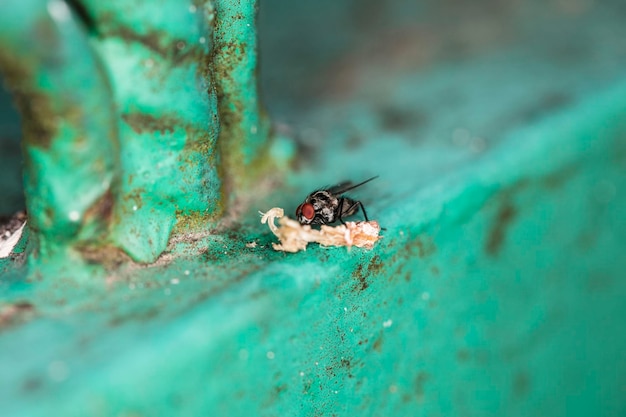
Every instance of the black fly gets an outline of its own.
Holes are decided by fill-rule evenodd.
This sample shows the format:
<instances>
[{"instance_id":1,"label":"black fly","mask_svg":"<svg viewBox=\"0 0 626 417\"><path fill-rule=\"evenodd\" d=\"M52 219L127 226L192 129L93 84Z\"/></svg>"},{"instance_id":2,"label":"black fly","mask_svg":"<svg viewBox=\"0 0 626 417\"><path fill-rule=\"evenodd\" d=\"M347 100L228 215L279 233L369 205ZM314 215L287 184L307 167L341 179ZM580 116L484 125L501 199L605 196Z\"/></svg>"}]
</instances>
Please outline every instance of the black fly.
<instances>
[{"instance_id":1,"label":"black fly","mask_svg":"<svg viewBox=\"0 0 626 417\"><path fill-rule=\"evenodd\" d=\"M368 218L364 207L361 201L355 200L343 195L346 192L352 190L379 177L375 176L355 185L349 181L343 182L332 187L315 191L308 195L303 203L299 205L296 211L296 216L299 222L304 225L317 224L330 224L339 221L344 224L343 218L351 216L357 213L360 207L366 222Z\"/></svg>"}]
</instances>

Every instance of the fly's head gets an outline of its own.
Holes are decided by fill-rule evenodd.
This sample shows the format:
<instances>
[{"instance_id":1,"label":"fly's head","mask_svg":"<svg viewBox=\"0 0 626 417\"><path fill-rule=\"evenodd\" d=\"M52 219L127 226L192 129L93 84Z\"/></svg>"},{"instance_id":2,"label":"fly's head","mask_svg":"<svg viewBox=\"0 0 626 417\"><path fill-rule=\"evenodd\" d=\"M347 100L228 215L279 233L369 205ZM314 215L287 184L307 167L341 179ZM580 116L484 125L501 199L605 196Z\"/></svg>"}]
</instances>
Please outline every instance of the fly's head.
<instances>
[{"instance_id":1,"label":"fly's head","mask_svg":"<svg viewBox=\"0 0 626 417\"><path fill-rule=\"evenodd\" d=\"M327 190L319 190L310 194L302 204L297 208L296 213L297 220L303 225L320 224L332 224L336 219L337 211L339 202L338 198Z\"/></svg>"},{"instance_id":2,"label":"fly's head","mask_svg":"<svg viewBox=\"0 0 626 417\"><path fill-rule=\"evenodd\" d=\"M315 219L315 215L316 215L314 206L308 200L297 207L296 212L296 217L299 222L304 225L308 225L312 224Z\"/></svg>"}]
</instances>

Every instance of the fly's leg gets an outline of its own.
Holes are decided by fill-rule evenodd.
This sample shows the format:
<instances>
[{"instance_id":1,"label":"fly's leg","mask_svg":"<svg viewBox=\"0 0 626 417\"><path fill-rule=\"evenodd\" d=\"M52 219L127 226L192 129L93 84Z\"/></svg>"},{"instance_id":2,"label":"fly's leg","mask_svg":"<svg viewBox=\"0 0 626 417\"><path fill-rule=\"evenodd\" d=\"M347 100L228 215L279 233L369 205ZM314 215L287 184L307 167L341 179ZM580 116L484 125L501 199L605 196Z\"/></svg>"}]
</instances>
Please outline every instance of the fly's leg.
<instances>
[{"instance_id":1,"label":"fly's leg","mask_svg":"<svg viewBox=\"0 0 626 417\"><path fill-rule=\"evenodd\" d=\"M341 223L341 224L345 225L345 222L344 222L342 217L343 213L343 209L345 201L345 198L340 198L337 213L337 218Z\"/></svg>"},{"instance_id":2,"label":"fly's leg","mask_svg":"<svg viewBox=\"0 0 626 417\"><path fill-rule=\"evenodd\" d=\"M366 222L369 222L368 217L365 209L361 201L354 201L353 204L344 212L350 212L354 209L360 207L363 213ZM343 222L342 217L343 210L339 210L339 219L341 223L345 225L345 222ZM342 199L340 204L340 208L344 207L343 206L344 199Z\"/></svg>"},{"instance_id":3,"label":"fly's leg","mask_svg":"<svg viewBox=\"0 0 626 417\"><path fill-rule=\"evenodd\" d=\"M369 222L367 214L365 209L361 201L358 201L354 204L358 204L360 207L362 211L366 222Z\"/></svg>"}]
</instances>

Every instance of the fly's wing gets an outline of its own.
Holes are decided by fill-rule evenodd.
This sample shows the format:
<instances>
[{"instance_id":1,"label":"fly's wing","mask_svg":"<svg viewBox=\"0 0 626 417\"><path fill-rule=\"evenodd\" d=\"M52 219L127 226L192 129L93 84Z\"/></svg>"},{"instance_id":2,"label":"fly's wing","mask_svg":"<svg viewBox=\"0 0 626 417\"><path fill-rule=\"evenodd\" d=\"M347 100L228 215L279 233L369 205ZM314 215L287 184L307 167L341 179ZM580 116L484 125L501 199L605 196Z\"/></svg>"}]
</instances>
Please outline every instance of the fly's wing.
<instances>
[{"instance_id":1,"label":"fly's wing","mask_svg":"<svg viewBox=\"0 0 626 417\"><path fill-rule=\"evenodd\" d=\"M336 195L340 195L348 191L361 186L379 177L375 176L360 183L356 184L351 181L345 181L338 184L334 186L327 188L326 187L326 191Z\"/></svg>"},{"instance_id":2,"label":"fly's wing","mask_svg":"<svg viewBox=\"0 0 626 417\"><path fill-rule=\"evenodd\" d=\"M344 193L346 190L351 189L354 183L351 181L344 181L336 185L326 188L325 190L332 194L336 195L340 195Z\"/></svg>"}]
</instances>

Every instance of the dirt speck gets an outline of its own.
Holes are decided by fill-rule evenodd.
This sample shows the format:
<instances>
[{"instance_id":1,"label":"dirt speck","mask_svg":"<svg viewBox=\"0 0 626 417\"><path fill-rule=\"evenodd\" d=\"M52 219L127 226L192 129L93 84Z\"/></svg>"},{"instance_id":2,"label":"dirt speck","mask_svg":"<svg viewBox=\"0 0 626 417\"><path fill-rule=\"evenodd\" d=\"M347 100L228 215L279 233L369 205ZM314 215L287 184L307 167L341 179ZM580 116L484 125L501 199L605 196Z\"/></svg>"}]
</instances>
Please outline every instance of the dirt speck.
<instances>
[{"instance_id":1,"label":"dirt speck","mask_svg":"<svg viewBox=\"0 0 626 417\"><path fill-rule=\"evenodd\" d=\"M494 256L498 254L501 249L506 238L506 233L509 227L516 215L516 211L512 204L508 201L506 201L501 204L492 227L487 237L485 244L485 250L487 254Z\"/></svg>"}]
</instances>

